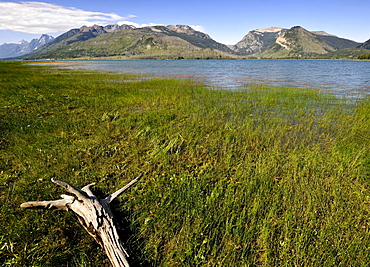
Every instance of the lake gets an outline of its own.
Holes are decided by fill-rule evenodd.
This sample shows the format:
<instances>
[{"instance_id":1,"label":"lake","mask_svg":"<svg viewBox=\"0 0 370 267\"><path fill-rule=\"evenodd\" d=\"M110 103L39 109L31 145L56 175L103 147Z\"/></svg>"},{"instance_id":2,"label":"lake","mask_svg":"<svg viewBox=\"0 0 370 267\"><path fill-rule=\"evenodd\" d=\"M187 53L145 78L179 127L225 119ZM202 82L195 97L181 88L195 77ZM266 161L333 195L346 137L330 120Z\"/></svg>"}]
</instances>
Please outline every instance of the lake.
<instances>
[{"instance_id":1,"label":"lake","mask_svg":"<svg viewBox=\"0 0 370 267\"><path fill-rule=\"evenodd\" d=\"M155 76L164 77L189 78L200 79L213 86L230 89L234 89L245 84L265 84L329 90L338 95L356 96L370 93L370 61L319 60L87 60L85 61L60 61L48 64L67 68L78 69L112 71L117 71L122 73L145 74L150 74Z\"/></svg>"}]
</instances>

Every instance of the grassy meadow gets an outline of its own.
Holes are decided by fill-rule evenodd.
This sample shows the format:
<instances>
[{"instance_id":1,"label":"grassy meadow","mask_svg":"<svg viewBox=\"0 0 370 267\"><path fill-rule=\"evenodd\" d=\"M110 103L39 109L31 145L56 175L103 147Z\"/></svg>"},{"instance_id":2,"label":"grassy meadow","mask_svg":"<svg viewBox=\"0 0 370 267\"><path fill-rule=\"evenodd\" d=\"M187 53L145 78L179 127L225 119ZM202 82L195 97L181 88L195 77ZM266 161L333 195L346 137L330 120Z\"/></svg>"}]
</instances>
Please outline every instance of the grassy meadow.
<instances>
[{"instance_id":1,"label":"grassy meadow","mask_svg":"<svg viewBox=\"0 0 370 267\"><path fill-rule=\"evenodd\" d=\"M108 261L100 248L79 224L73 212L20 209L20 204L25 201L58 199L64 191L49 180L53 178L81 187L94 181L96 195L107 195L122 187L142 172L144 177L114 203L116 219L123 230L121 234L133 266L370 266L370 97L357 100L339 99L332 95L313 90L259 85L249 85L234 91L210 89L199 81L168 79L31 66L20 62L0 62L0 265L9 266L108 266Z\"/></svg>"}]
</instances>

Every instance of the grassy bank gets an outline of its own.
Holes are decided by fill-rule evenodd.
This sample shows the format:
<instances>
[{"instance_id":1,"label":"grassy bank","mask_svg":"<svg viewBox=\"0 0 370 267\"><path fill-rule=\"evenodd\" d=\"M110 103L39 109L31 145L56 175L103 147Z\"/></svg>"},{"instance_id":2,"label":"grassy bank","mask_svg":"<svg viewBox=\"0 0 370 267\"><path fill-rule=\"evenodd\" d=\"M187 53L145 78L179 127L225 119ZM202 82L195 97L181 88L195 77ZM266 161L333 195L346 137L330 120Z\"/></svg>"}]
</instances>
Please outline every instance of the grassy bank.
<instances>
[{"instance_id":1,"label":"grassy bank","mask_svg":"<svg viewBox=\"0 0 370 267\"><path fill-rule=\"evenodd\" d=\"M25 201L57 199L63 191L50 182L51 177L80 187L95 181L100 194L108 194L118 189L140 173L144 173L142 180L119 199L115 206L117 220L125 230L122 234L133 266L365 266L370 262L369 163L370 99L366 98L357 102L336 99L332 96L311 90L265 86L251 86L235 91L212 90L197 82L188 80L146 79L130 75L63 70L25 65L17 62L0 62L0 190L1 194L0 261L4 266L107 266L107 260L101 250L81 227L71 212L20 210L19 205Z\"/></svg>"}]
</instances>

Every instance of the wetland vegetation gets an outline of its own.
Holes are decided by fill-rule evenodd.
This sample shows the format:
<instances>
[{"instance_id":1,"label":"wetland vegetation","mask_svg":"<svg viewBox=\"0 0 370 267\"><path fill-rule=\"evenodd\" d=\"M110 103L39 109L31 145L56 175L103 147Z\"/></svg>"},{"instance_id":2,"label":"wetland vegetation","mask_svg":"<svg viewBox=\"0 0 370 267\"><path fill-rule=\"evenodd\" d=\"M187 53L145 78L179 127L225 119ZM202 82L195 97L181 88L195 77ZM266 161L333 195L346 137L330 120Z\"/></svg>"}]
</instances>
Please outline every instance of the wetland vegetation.
<instances>
[{"instance_id":1,"label":"wetland vegetation","mask_svg":"<svg viewBox=\"0 0 370 267\"><path fill-rule=\"evenodd\" d=\"M50 182L50 178L61 180L79 187L97 181L97 194L108 194L121 187L140 173L144 174L140 182L123 195L115 205L116 219L123 229L122 238L130 255L129 262L135 266L367 266L370 261L370 154L370 100L368 96L358 100L338 98L330 94L314 90L260 85L247 85L233 91L210 88L196 80L156 78L106 72L79 71L27 65L21 62L0 62L0 200L1 205L0 260L3 266L107 266L108 262L101 250L79 224L72 212L22 210L18 206L25 201L56 199L63 191Z\"/></svg>"}]
</instances>

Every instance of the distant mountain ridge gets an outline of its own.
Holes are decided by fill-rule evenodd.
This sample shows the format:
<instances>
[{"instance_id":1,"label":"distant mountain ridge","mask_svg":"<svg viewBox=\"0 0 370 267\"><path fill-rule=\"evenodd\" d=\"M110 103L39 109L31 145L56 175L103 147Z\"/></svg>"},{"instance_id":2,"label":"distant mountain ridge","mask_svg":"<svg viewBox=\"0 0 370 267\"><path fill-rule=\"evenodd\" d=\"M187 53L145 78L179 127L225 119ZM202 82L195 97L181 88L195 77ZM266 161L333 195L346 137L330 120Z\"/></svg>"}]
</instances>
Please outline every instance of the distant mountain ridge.
<instances>
[{"instance_id":1,"label":"distant mountain ridge","mask_svg":"<svg viewBox=\"0 0 370 267\"><path fill-rule=\"evenodd\" d=\"M102 26L97 25L89 26L91 27L83 26L78 29L72 29L56 38L45 47L49 47L55 44L63 45L72 44L70 43L81 41L85 41L105 33L118 32L116 31L135 29L137 28L131 25L125 25L125 24L120 26L116 24L112 25Z\"/></svg>"},{"instance_id":2,"label":"distant mountain ridge","mask_svg":"<svg viewBox=\"0 0 370 267\"><path fill-rule=\"evenodd\" d=\"M250 31L243 39L234 45L225 45L214 40L207 34L195 30L187 25L150 26L141 28L137 28L131 25L119 25L115 24L104 26L95 25L90 27L84 26L78 29L72 29L54 39L23 57L27 59L40 59L53 58L57 59L72 58L91 58L152 59L174 59L247 58L253 57L258 58L354 58L370 49L370 40L363 44L333 35L323 31L308 31L300 26L296 26L289 29L274 27Z\"/></svg>"},{"instance_id":3,"label":"distant mountain ridge","mask_svg":"<svg viewBox=\"0 0 370 267\"><path fill-rule=\"evenodd\" d=\"M236 44L229 47L236 53L240 55L254 55L261 52L268 47L275 43L277 38L283 33L286 29L278 27L272 27L267 29L259 29L251 31L243 37L243 39Z\"/></svg>"},{"instance_id":4,"label":"distant mountain ridge","mask_svg":"<svg viewBox=\"0 0 370 267\"><path fill-rule=\"evenodd\" d=\"M283 32L276 40L274 44L270 46L259 55L266 58L274 58L289 57L293 58L306 57L312 57L312 56L325 54L336 50L334 47L327 43L317 35L314 34L299 26L296 26L292 28Z\"/></svg>"},{"instance_id":5,"label":"distant mountain ridge","mask_svg":"<svg viewBox=\"0 0 370 267\"><path fill-rule=\"evenodd\" d=\"M23 40L17 43L5 43L1 45L0 46L0 59L8 58L17 57L24 55L25 55L46 44L54 39L55 38L46 34L44 34L37 38L33 39L29 42Z\"/></svg>"},{"instance_id":6,"label":"distant mountain ridge","mask_svg":"<svg viewBox=\"0 0 370 267\"><path fill-rule=\"evenodd\" d=\"M325 32L310 32L317 36L325 42L330 45L337 50L351 48L355 48L359 46L361 44L360 43L333 35L329 34Z\"/></svg>"},{"instance_id":7,"label":"distant mountain ridge","mask_svg":"<svg viewBox=\"0 0 370 267\"><path fill-rule=\"evenodd\" d=\"M273 27L266 29L252 30L240 41L235 45L230 47L234 52L240 55L244 55L270 58L293 57L308 57L317 55L321 55L338 50L358 47L360 44L351 40L341 38L323 31L314 31L310 32L300 26L296 26L290 29L286 29L278 27Z\"/></svg>"},{"instance_id":8,"label":"distant mountain ridge","mask_svg":"<svg viewBox=\"0 0 370 267\"><path fill-rule=\"evenodd\" d=\"M96 25L89 27L84 26L78 29L73 29L59 36L41 48L30 53L25 58L29 59L52 58L116 57L147 58L170 59L183 58L229 58L234 56L232 50L226 45L216 42L207 34L197 31L186 25L151 26L149 27L139 28L129 25L115 25L101 26Z\"/></svg>"},{"instance_id":9,"label":"distant mountain ridge","mask_svg":"<svg viewBox=\"0 0 370 267\"><path fill-rule=\"evenodd\" d=\"M359 48L366 49L370 49L370 38L369 40L362 44L357 47Z\"/></svg>"}]
</instances>

